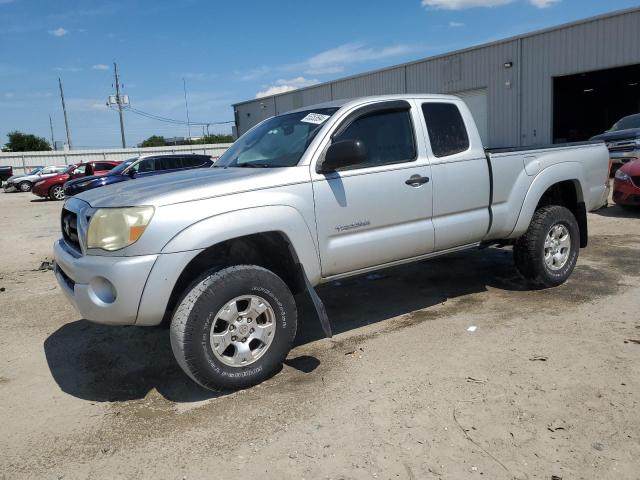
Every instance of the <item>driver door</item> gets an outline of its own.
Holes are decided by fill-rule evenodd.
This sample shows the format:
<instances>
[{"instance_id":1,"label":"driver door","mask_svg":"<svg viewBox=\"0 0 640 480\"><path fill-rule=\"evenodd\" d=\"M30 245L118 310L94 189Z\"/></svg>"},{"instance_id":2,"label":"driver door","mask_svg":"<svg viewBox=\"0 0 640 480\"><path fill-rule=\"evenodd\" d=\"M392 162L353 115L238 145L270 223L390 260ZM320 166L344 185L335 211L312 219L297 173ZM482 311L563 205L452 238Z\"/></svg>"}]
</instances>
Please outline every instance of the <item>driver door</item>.
<instances>
[{"instance_id":1,"label":"driver door","mask_svg":"<svg viewBox=\"0 0 640 480\"><path fill-rule=\"evenodd\" d=\"M432 222L432 195L430 167L422 134L416 135L416 128L421 126L414 104L403 100L368 105L349 114L336 128L330 142L347 139L360 140L367 150L366 162L327 174L322 174L312 167L315 208L322 272L323 278L383 265L433 252L434 230ZM316 164L322 161L324 152Z\"/></svg>"}]
</instances>

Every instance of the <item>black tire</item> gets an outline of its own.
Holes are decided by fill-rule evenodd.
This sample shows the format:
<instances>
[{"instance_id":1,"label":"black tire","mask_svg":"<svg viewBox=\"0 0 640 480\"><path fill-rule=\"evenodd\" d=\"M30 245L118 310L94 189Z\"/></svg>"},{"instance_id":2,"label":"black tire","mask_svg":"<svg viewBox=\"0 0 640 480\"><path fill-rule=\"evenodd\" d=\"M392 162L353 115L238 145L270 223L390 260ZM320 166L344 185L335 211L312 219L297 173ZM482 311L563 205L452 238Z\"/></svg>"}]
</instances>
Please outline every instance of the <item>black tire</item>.
<instances>
[{"instance_id":1,"label":"black tire","mask_svg":"<svg viewBox=\"0 0 640 480\"><path fill-rule=\"evenodd\" d=\"M49 198L54 201L59 201L64 200L65 196L64 197L64 192L63 185L53 185L49 190ZM62 194L59 198L57 195L58 192L62 192Z\"/></svg>"},{"instance_id":2,"label":"black tire","mask_svg":"<svg viewBox=\"0 0 640 480\"><path fill-rule=\"evenodd\" d=\"M535 212L526 233L516 241L513 249L515 265L520 274L533 285L537 287L554 287L563 283L568 279L575 267L578 258L580 246L580 233L578 224L572 212L563 206L544 206ZM570 250L565 264L560 268L556 270L549 267L545 261L545 241L552 228L558 225L565 226L570 236Z\"/></svg>"},{"instance_id":3,"label":"black tire","mask_svg":"<svg viewBox=\"0 0 640 480\"><path fill-rule=\"evenodd\" d=\"M170 329L171 346L175 357L180 366L195 382L208 389L218 391L237 390L255 385L271 377L279 371L294 341L297 325L297 311L294 298L286 284L276 275L270 271L254 265L238 265L206 273L193 283L180 302L172 318ZM232 300L246 295L254 295L266 300L272 308L275 328L271 342L262 355L250 364L233 366L225 364L213 351L210 336L216 323L216 318L221 309Z\"/></svg>"},{"instance_id":4,"label":"black tire","mask_svg":"<svg viewBox=\"0 0 640 480\"><path fill-rule=\"evenodd\" d=\"M17 189L21 192L27 192L31 191L32 187L32 186L31 182L25 181L18 183Z\"/></svg>"}]
</instances>

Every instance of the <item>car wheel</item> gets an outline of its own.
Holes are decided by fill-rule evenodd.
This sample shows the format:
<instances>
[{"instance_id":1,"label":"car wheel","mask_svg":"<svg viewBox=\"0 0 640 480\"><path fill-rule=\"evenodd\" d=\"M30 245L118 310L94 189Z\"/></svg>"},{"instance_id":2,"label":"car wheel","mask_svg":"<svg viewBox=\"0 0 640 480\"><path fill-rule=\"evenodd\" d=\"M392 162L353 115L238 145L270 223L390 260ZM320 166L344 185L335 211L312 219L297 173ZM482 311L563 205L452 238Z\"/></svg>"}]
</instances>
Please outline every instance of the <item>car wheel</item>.
<instances>
[{"instance_id":1,"label":"car wheel","mask_svg":"<svg viewBox=\"0 0 640 480\"><path fill-rule=\"evenodd\" d=\"M535 212L527 232L516 241L514 248L514 258L517 269L522 276L535 286L544 287L552 287L560 285L568 279L575 267L578 257L580 245L580 234L578 224L572 212L563 206L545 206Z\"/></svg>"},{"instance_id":2,"label":"car wheel","mask_svg":"<svg viewBox=\"0 0 640 480\"><path fill-rule=\"evenodd\" d=\"M182 299L172 319L170 329L171 346L177 361L186 374L203 387L218 391L241 389L255 385L272 376L280 370L294 340L297 326L297 309L292 293L282 279L272 272L261 267L250 265L241 265L208 272L193 283Z\"/></svg>"},{"instance_id":3,"label":"car wheel","mask_svg":"<svg viewBox=\"0 0 640 480\"><path fill-rule=\"evenodd\" d=\"M19 191L23 192L27 192L31 191L32 187L32 185L31 183L27 181L23 181L18 184L18 187Z\"/></svg>"},{"instance_id":4,"label":"car wheel","mask_svg":"<svg viewBox=\"0 0 640 480\"><path fill-rule=\"evenodd\" d=\"M49 198L52 200L58 200L56 201L64 200L65 196L63 186L61 185L55 185L49 189Z\"/></svg>"}]
</instances>

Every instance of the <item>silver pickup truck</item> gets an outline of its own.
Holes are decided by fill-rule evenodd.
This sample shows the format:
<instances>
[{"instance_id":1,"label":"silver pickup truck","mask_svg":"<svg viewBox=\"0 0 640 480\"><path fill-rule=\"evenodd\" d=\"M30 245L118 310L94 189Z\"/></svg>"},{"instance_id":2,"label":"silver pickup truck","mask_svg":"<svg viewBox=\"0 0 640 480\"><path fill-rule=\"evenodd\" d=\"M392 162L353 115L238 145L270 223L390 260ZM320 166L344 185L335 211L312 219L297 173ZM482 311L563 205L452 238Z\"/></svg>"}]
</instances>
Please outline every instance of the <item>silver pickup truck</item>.
<instances>
[{"instance_id":1,"label":"silver pickup truck","mask_svg":"<svg viewBox=\"0 0 640 480\"><path fill-rule=\"evenodd\" d=\"M295 294L310 295L326 335L332 335L329 320L314 286L341 278L464 249L495 244L513 245L515 268L534 286L551 287L564 283L575 267L580 248L587 245L587 212L604 204L609 160L603 142L521 149L485 150L468 107L458 97L431 95L394 95L340 101L309 107L267 119L238 139L211 169L164 175L92 190L67 200L61 213L62 238L55 243L55 274L64 293L86 319L103 324L153 326L170 322L170 340L177 362L192 379L208 389L225 390L243 388L259 383L279 370L291 347L298 323Z\"/></svg>"}]
</instances>

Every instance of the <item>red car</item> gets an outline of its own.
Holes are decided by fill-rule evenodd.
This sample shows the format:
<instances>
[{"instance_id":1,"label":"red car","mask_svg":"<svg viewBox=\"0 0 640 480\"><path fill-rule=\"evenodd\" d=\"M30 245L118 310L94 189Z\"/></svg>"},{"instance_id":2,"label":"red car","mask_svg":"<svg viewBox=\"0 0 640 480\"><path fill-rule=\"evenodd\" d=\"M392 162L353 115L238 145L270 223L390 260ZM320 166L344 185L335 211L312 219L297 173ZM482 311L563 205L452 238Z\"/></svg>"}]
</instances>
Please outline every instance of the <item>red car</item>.
<instances>
[{"instance_id":1,"label":"red car","mask_svg":"<svg viewBox=\"0 0 640 480\"><path fill-rule=\"evenodd\" d=\"M34 195L45 198L49 198L52 200L63 200L65 197L63 186L66 181L84 176L99 175L103 175L107 173L122 162L118 161L92 161L71 166L61 174L36 182L31 190Z\"/></svg>"},{"instance_id":2,"label":"red car","mask_svg":"<svg viewBox=\"0 0 640 480\"><path fill-rule=\"evenodd\" d=\"M617 170L614 178L613 199L616 204L623 206L633 206L640 207L640 160L636 160L625 164Z\"/></svg>"}]
</instances>

